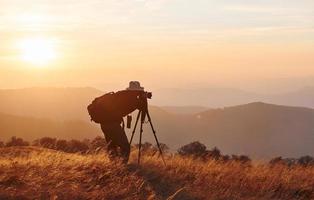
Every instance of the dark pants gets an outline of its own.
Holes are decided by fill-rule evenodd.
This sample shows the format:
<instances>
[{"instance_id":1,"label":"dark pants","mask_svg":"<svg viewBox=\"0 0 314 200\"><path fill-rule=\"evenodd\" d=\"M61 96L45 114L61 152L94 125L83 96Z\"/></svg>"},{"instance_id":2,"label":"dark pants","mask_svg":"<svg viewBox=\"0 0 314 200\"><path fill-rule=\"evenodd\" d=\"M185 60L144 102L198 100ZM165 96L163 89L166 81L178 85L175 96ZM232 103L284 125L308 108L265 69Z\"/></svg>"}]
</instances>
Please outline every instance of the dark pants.
<instances>
[{"instance_id":1,"label":"dark pants","mask_svg":"<svg viewBox=\"0 0 314 200\"><path fill-rule=\"evenodd\" d=\"M121 156L124 162L127 163L129 158L130 150L130 145L128 141L128 139L123 128L121 127L120 122L106 122L108 123L103 123L101 124L101 128L105 136L105 138L108 144L108 152L109 150L111 156L114 157ZM117 149L120 148L120 151Z\"/></svg>"}]
</instances>

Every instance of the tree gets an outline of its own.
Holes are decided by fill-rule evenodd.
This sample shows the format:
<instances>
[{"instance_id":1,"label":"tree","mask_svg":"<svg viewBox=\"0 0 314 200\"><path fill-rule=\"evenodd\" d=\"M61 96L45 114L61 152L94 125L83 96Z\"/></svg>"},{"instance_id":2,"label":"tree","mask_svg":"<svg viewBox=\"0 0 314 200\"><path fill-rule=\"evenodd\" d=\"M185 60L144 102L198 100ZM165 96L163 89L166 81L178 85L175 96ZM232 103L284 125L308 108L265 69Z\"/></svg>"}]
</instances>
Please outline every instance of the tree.
<instances>
[{"instance_id":1,"label":"tree","mask_svg":"<svg viewBox=\"0 0 314 200\"><path fill-rule=\"evenodd\" d=\"M198 157L202 156L206 154L206 146L203 144L197 141L190 143L179 148L177 152L178 152L179 155L184 156L191 156Z\"/></svg>"},{"instance_id":2,"label":"tree","mask_svg":"<svg viewBox=\"0 0 314 200\"><path fill-rule=\"evenodd\" d=\"M11 138L8 142L7 142L5 146L9 147L14 146L29 146L29 142L25 141L21 138L18 138L14 136L12 137Z\"/></svg>"}]
</instances>

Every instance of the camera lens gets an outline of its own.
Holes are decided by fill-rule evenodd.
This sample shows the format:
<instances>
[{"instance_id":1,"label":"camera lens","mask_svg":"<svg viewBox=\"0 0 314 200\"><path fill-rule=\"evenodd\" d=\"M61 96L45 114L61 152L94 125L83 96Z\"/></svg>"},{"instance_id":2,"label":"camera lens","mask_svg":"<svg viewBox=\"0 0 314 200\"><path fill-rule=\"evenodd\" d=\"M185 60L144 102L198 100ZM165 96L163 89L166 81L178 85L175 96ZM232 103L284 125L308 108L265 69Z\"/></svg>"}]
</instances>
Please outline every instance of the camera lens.
<instances>
[{"instance_id":1,"label":"camera lens","mask_svg":"<svg viewBox=\"0 0 314 200\"><path fill-rule=\"evenodd\" d=\"M152 92L147 92L146 94L147 98L151 99L152 97Z\"/></svg>"}]
</instances>

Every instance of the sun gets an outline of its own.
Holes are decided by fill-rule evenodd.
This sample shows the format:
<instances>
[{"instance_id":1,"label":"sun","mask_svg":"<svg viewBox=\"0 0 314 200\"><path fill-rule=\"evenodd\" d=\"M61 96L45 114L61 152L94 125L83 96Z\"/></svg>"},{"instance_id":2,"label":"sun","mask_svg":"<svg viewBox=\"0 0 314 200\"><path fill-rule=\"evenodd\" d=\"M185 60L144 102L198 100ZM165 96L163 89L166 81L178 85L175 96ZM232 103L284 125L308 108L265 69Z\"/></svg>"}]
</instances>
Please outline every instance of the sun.
<instances>
[{"instance_id":1,"label":"sun","mask_svg":"<svg viewBox=\"0 0 314 200\"><path fill-rule=\"evenodd\" d=\"M18 42L18 46L20 50L20 56L22 60L30 63L34 65L35 66L45 66L49 65L52 61L56 59L57 56L55 47L56 43L55 39L41 38L37 37L39 38L30 38L24 39Z\"/></svg>"}]
</instances>

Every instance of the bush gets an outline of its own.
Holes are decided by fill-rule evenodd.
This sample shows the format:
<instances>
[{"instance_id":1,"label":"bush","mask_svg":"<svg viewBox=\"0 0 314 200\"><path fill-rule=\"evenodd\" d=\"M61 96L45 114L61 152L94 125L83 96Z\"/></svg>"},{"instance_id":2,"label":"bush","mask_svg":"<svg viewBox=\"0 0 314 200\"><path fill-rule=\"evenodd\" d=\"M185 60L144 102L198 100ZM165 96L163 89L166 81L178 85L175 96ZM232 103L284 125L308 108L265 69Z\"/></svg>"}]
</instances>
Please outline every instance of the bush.
<instances>
[{"instance_id":1,"label":"bush","mask_svg":"<svg viewBox=\"0 0 314 200\"><path fill-rule=\"evenodd\" d=\"M206 154L202 157L207 160L209 159L220 160L223 156L221 154L220 150L216 147L215 146L212 150L206 151ZM229 155L228 158L229 160ZM227 158L226 156L225 158Z\"/></svg>"},{"instance_id":2,"label":"bush","mask_svg":"<svg viewBox=\"0 0 314 200\"><path fill-rule=\"evenodd\" d=\"M55 144L55 149L59 151L62 151L67 152L69 148L68 142L65 140L60 139L62 140L57 140Z\"/></svg>"},{"instance_id":3,"label":"bush","mask_svg":"<svg viewBox=\"0 0 314 200\"><path fill-rule=\"evenodd\" d=\"M4 147L4 142L0 141L0 148L3 147Z\"/></svg>"},{"instance_id":4,"label":"bush","mask_svg":"<svg viewBox=\"0 0 314 200\"><path fill-rule=\"evenodd\" d=\"M81 141L89 147L90 150L91 144L91 140L89 139L84 139Z\"/></svg>"},{"instance_id":5,"label":"bush","mask_svg":"<svg viewBox=\"0 0 314 200\"><path fill-rule=\"evenodd\" d=\"M77 140L70 140L68 143L69 150L68 148L66 152L73 153L79 152L83 153L88 151L89 149L88 145L81 141Z\"/></svg>"},{"instance_id":6,"label":"bush","mask_svg":"<svg viewBox=\"0 0 314 200\"><path fill-rule=\"evenodd\" d=\"M178 154L182 156L190 156L197 157L204 156L206 153L206 146L203 144L197 141L190 143L179 148L178 150Z\"/></svg>"},{"instance_id":7,"label":"bush","mask_svg":"<svg viewBox=\"0 0 314 200\"><path fill-rule=\"evenodd\" d=\"M147 142L143 143L142 142L141 148L141 152L146 155L148 156L152 156L155 155L156 152L158 152L158 147L154 147L151 143ZM134 146L136 150L137 149L139 148L139 144L135 144Z\"/></svg>"},{"instance_id":8,"label":"bush","mask_svg":"<svg viewBox=\"0 0 314 200\"><path fill-rule=\"evenodd\" d=\"M97 151L99 150L106 149L107 143L104 137L103 137L98 136L94 138L90 143L90 149L93 150L97 150Z\"/></svg>"},{"instance_id":9,"label":"bush","mask_svg":"<svg viewBox=\"0 0 314 200\"><path fill-rule=\"evenodd\" d=\"M305 166L314 166L314 158L310 156L303 156L298 159L292 158L287 158L277 157L270 160L269 163L271 165L284 165L290 167L298 165Z\"/></svg>"},{"instance_id":10,"label":"bush","mask_svg":"<svg viewBox=\"0 0 314 200\"><path fill-rule=\"evenodd\" d=\"M25 141L21 138L16 138L18 137L13 136L6 144L5 146L9 147L14 146L29 146L29 142Z\"/></svg>"},{"instance_id":11,"label":"bush","mask_svg":"<svg viewBox=\"0 0 314 200\"><path fill-rule=\"evenodd\" d=\"M300 157L298 160L298 164L304 166L314 166L314 158L310 156L302 156L304 157Z\"/></svg>"},{"instance_id":12,"label":"bush","mask_svg":"<svg viewBox=\"0 0 314 200\"><path fill-rule=\"evenodd\" d=\"M285 161L281 158L283 157L276 157L272 159L269 161L270 166L271 165L285 165Z\"/></svg>"},{"instance_id":13,"label":"bush","mask_svg":"<svg viewBox=\"0 0 314 200\"><path fill-rule=\"evenodd\" d=\"M231 160L234 161L239 162L243 164L248 164L252 161L251 160L248 156L244 155L239 155L241 156L237 155L232 155L232 156Z\"/></svg>"},{"instance_id":14,"label":"bush","mask_svg":"<svg viewBox=\"0 0 314 200\"><path fill-rule=\"evenodd\" d=\"M220 157L220 161L225 162L231 161L229 160L231 159L229 155L223 155Z\"/></svg>"},{"instance_id":15,"label":"bush","mask_svg":"<svg viewBox=\"0 0 314 200\"><path fill-rule=\"evenodd\" d=\"M162 143L160 143L160 147L163 153L168 153L169 149L170 149L166 144ZM157 144L154 146L154 149L157 151L159 151Z\"/></svg>"},{"instance_id":16,"label":"bush","mask_svg":"<svg viewBox=\"0 0 314 200\"><path fill-rule=\"evenodd\" d=\"M45 148L54 149L55 149L57 139L55 138L48 137L44 137L40 139L33 142L35 143L32 143L36 146L40 146Z\"/></svg>"}]
</instances>

